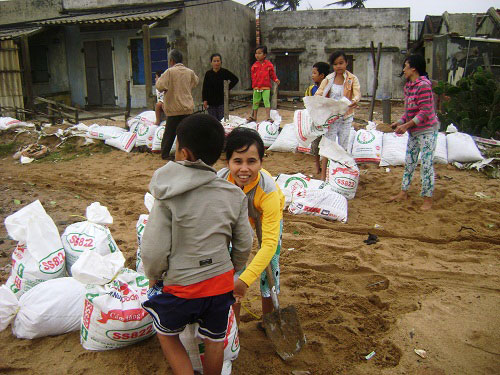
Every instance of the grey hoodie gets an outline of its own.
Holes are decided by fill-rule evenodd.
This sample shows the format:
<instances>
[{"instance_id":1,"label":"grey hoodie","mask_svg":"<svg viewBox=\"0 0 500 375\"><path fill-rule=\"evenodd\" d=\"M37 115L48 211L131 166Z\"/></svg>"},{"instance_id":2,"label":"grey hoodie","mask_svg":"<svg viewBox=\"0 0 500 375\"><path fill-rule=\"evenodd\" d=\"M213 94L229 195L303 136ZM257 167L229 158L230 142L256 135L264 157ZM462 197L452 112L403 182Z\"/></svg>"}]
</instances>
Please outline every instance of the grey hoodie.
<instances>
[{"instance_id":1,"label":"grey hoodie","mask_svg":"<svg viewBox=\"0 0 500 375\"><path fill-rule=\"evenodd\" d=\"M166 285L188 285L200 282L227 272L233 268L238 271L244 267L249 256L253 240L253 234L248 219L248 207L246 195L235 185L217 176L216 170L199 160L195 162L184 161L168 163L155 172L149 187L155 201L148 219L141 245L141 254L146 276L151 280L163 279ZM232 241L232 253L227 250Z\"/></svg>"}]
</instances>

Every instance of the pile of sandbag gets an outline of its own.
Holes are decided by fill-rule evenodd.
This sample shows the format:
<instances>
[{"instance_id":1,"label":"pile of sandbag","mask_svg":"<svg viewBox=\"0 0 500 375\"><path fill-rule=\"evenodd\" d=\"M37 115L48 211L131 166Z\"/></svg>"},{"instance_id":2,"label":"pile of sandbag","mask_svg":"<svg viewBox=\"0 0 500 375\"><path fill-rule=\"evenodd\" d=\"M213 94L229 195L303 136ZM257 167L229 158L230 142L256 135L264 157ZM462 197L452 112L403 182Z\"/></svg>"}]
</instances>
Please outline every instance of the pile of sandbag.
<instances>
[{"instance_id":1,"label":"pile of sandbag","mask_svg":"<svg viewBox=\"0 0 500 375\"><path fill-rule=\"evenodd\" d=\"M102 255L104 255L118 251L118 247L107 226L113 223L113 219L107 208L98 202L95 202L87 207L86 212L87 221L78 222L70 225L67 227L61 237L62 242L66 255L66 265L69 276L71 274L71 267L78 259L84 251L94 251Z\"/></svg>"}]
</instances>

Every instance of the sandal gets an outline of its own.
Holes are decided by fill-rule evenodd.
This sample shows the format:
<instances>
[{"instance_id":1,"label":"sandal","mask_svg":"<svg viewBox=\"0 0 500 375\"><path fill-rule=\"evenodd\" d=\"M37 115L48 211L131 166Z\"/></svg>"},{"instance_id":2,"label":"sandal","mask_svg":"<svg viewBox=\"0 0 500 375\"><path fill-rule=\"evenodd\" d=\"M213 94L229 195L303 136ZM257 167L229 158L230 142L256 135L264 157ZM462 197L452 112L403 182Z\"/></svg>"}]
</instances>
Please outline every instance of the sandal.
<instances>
[{"instance_id":1,"label":"sandal","mask_svg":"<svg viewBox=\"0 0 500 375\"><path fill-rule=\"evenodd\" d=\"M246 119L247 123L253 122L256 122L256 119L251 116L250 116Z\"/></svg>"},{"instance_id":2,"label":"sandal","mask_svg":"<svg viewBox=\"0 0 500 375\"><path fill-rule=\"evenodd\" d=\"M271 118L269 118L265 121L272 123L275 121Z\"/></svg>"}]
</instances>

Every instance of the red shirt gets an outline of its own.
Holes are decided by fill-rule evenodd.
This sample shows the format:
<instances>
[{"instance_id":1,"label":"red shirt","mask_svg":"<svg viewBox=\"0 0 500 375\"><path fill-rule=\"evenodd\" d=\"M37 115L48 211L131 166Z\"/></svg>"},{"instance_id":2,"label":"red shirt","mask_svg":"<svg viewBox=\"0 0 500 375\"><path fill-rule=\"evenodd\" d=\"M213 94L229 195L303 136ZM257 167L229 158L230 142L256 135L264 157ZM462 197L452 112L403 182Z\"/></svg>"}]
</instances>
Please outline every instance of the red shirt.
<instances>
[{"instance_id":1,"label":"red shirt","mask_svg":"<svg viewBox=\"0 0 500 375\"><path fill-rule=\"evenodd\" d=\"M234 273L234 269L222 274L206 280L193 284L185 286L179 285L167 285L163 287L163 292L168 293L180 298L189 299L208 297L224 294L233 291L234 287L234 282L233 277Z\"/></svg>"},{"instance_id":2,"label":"red shirt","mask_svg":"<svg viewBox=\"0 0 500 375\"><path fill-rule=\"evenodd\" d=\"M271 79L276 82L278 79L276 75L273 64L268 60L264 60L261 62L257 61L253 64L251 68L252 88L263 89L271 89Z\"/></svg>"}]
</instances>

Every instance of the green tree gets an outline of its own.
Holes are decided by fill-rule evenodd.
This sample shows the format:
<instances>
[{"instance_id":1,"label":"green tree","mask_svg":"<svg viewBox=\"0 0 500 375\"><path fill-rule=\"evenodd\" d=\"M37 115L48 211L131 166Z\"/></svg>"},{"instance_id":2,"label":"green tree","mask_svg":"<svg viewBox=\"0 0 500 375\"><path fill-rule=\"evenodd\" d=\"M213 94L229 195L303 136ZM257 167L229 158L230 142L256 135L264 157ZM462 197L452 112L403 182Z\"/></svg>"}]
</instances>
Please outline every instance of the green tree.
<instances>
[{"instance_id":1,"label":"green tree","mask_svg":"<svg viewBox=\"0 0 500 375\"><path fill-rule=\"evenodd\" d=\"M487 138L493 137L500 140L500 85L491 72L485 71L480 67L476 72L463 78L458 81L456 86L450 84L446 82L440 81L434 89L435 93L443 96L442 109L438 112L438 116L441 122L445 127L452 123L462 132Z\"/></svg>"},{"instance_id":2,"label":"green tree","mask_svg":"<svg viewBox=\"0 0 500 375\"><path fill-rule=\"evenodd\" d=\"M365 8L364 2L367 0L341 0L325 5L325 7L328 7L333 5L348 6L349 6L354 9L358 8Z\"/></svg>"},{"instance_id":3,"label":"green tree","mask_svg":"<svg viewBox=\"0 0 500 375\"><path fill-rule=\"evenodd\" d=\"M246 5L254 9L259 13L268 11L296 11L300 3L300 0L254 0L246 4ZM266 8L266 4L269 6Z\"/></svg>"}]
</instances>

